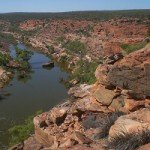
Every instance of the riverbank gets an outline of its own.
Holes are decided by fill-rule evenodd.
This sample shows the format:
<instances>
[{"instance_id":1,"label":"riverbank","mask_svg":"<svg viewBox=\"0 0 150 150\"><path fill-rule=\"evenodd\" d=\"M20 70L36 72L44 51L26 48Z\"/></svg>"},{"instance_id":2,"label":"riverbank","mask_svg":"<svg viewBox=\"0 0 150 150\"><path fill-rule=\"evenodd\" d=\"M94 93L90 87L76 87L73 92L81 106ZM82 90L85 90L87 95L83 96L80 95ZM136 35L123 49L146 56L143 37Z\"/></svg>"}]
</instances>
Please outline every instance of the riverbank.
<instances>
[{"instance_id":1,"label":"riverbank","mask_svg":"<svg viewBox=\"0 0 150 150\"><path fill-rule=\"evenodd\" d=\"M103 63L104 58L108 56L117 54L122 52L126 54L126 49L124 52L124 47L127 47L131 45L137 45L143 42L148 35L148 20L144 19L140 24L137 18L122 18L120 19L113 20L95 22L84 20L86 21L71 20L73 19L67 20L68 19L60 20L54 20L56 19L44 21L28 20L20 24L19 28L23 33L23 31L30 32L38 30L39 31L30 36L26 35L23 36L24 41L32 46L37 48L42 49L42 52L53 57L57 62L61 62L66 63L67 69L71 70L71 74L69 83L68 88L77 84L92 84L96 82L96 77L95 79L94 72L98 65ZM142 29L140 34L138 33L140 28ZM42 28L42 23L44 25ZM145 46L143 43L143 47Z\"/></svg>"},{"instance_id":2,"label":"riverbank","mask_svg":"<svg viewBox=\"0 0 150 150\"><path fill-rule=\"evenodd\" d=\"M53 149L59 149L61 150L66 149L75 150L80 148L84 149L95 150L115 149L116 147L120 149L143 149L148 146L150 137L150 123L149 119L150 111L149 87L147 82L149 77L149 68L150 64L149 60L150 50L150 43L144 49L139 50L117 60L115 58L111 59L111 65L110 61L106 61L103 65L99 65L95 73L97 80L95 84L91 85L82 85L79 87L74 87L69 90L70 97L68 101L56 106L49 111L37 116L34 118L35 134L23 143L13 148L33 150L32 149L38 150ZM135 73L140 71L140 74ZM133 77L136 80L132 80Z\"/></svg>"},{"instance_id":3,"label":"riverbank","mask_svg":"<svg viewBox=\"0 0 150 150\"><path fill-rule=\"evenodd\" d=\"M29 61L31 68L30 67L30 72L26 72L25 77L20 77L20 71L16 70L13 75L15 75L11 78L10 82L1 89L1 95L3 99L0 100L0 149L4 150L8 148L12 140L12 134L9 134L8 130L11 128L24 123L25 120L31 116L36 112L40 110L47 111L56 105L60 103L65 100L68 96L67 94L67 90L64 85L60 83L60 79L62 79L66 80L68 76L68 73L64 71L60 68L58 64L56 64L56 62L54 67L49 69L43 69L42 64L46 63L51 60L49 59L51 58L47 57L41 53L38 53L36 49L35 51L31 51L34 53ZM17 45L20 49L25 49L29 50L31 49L25 46L25 45L21 43ZM13 44L10 48L10 52L14 53L16 45L13 46ZM33 129L32 132L33 134Z\"/></svg>"}]
</instances>

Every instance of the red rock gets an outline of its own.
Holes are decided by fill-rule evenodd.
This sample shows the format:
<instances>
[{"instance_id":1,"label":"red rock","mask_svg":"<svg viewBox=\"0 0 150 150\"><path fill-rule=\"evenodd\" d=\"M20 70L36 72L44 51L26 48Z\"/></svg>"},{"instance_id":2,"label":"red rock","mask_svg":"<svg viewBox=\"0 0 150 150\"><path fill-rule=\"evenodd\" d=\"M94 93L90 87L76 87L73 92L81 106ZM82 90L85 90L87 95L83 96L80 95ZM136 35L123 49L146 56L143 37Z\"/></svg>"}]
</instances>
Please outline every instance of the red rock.
<instances>
[{"instance_id":1,"label":"red rock","mask_svg":"<svg viewBox=\"0 0 150 150\"><path fill-rule=\"evenodd\" d=\"M88 144L92 143L92 140L86 137L86 136L79 132L74 132L73 137L79 144Z\"/></svg>"},{"instance_id":2,"label":"red rock","mask_svg":"<svg viewBox=\"0 0 150 150\"><path fill-rule=\"evenodd\" d=\"M147 144L142 146L137 150L150 150L150 143Z\"/></svg>"},{"instance_id":3,"label":"red rock","mask_svg":"<svg viewBox=\"0 0 150 150\"><path fill-rule=\"evenodd\" d=\"M25 141L24 140L24 145L23 150L40 150L44 147L36 141L34 137L31 137L29 138Z\"/></svg>"},{"instance_id":4,"label":"red rock","mask_svg":"<svg viewBox=\"0 0 150 150\"><path fill-rule=\"evenodd\" d=\"M112 90L107 89L103 86L98 86L96 90L93 94L93 97L97 99L96 100L102 104L103 105L109 106L113 100L113 98L117 96L119 94L117 93L116 93Z\"/></svg>"},{"instance_id":5,"label":"red rock","mask_svg":"<svg viewBox=\"0 0 150 150\"><path fill-rule=\"evenodd\" d=\"M146 130L150 130L150 110L148 109L143 109L139 110L128 115L126 115L119 117L113 126L112 125L109 131L109 138L110 140L115 138L116 137L120 135L133 134L141 132Z\"/></svg>"},{"instance_id":6,"label":"red rock","mask_svg":"<svg viewBox=\"0 0 150 150\"><path fill-rule=\"evenodd\" d=\"M116 63L115 64L109 72L108 75L107 79L109 82L109 83L113 85L124 89L130 90L133 92L130 92L131 97L134 98L140 99L141 98L145 99L145 97L149 97L150 95L150 89L148 85L150 84L150 58L150 44L149 44L144 48L142 49L132 53L123 58L122 60Z\"/></svg>"},{"instance_id":7,"label":"red rock","mask_svg":"<svg viewBox=\"0 0 150 150\"><path fill-rule=\"evenodd\" d=\"M50 121L51 119L53 123L59 124L63 123L64 120L67 114L68 108L69 107L65 107L59 108L55 107L50 111L49 115Z\"/></svg>"}]
</instances>

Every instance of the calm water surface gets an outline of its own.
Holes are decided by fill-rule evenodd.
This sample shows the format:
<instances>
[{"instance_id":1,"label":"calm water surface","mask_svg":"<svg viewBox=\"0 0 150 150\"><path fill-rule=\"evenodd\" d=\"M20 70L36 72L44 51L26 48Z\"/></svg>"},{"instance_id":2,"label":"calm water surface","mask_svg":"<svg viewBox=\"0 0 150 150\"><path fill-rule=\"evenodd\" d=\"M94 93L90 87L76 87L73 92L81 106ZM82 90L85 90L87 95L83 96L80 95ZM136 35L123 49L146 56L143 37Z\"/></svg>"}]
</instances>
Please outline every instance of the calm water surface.
<instances>
[{"instance_id":1,"label":"calm water surface","mask_svg":"<svg viewBox=\"0 0 150 150\"><path fill-rule=\"evenodd\" d=\"M27 80L19 80L17 76L17 72L13 79L8 86L7 86L0 91L0 93L4 95L4 99L0 100L0 150L6 149L7 146L9 141L8 129L14 125L16 125L23 122L27 117L35 113L36 111L41 110L47 111L48 110L59 103L64 99L67 98L67 90L64 85L59 82L61 78L66 79L68 75L67 73L61 70L59 66L55 63L55 67L49 70L42 68L42 64L47 62L51 59L42 54L34 52L34 54L31 58L30 63L32 67L32 72ZM11 53L11 55L15 55L14 47L12 46L10 47ZM19 43L18 47L22 48L26 47L24 45L20 44Z\"/></svg>"}]
</instances>

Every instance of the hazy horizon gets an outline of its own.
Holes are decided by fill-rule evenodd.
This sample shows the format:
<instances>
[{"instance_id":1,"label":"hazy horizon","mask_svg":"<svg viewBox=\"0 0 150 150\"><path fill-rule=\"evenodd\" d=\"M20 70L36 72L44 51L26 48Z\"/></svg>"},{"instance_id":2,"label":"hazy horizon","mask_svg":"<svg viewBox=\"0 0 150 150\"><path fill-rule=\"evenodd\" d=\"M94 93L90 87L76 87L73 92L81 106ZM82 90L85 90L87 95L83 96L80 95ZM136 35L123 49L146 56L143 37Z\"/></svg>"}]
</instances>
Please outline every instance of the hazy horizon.
<instances>
[{"instance_id":1,"label":"hazy horizon","mask_svg":"<svg viewBox=\"0 0 150 150\"><path fill-rule=\"evenodd\" d=\"M77 12L98 12L111 11L126 11L130 10L128 11L141 10L150 10L150 9L120 9L116 10L84 10L78 11L80 10L74 11L64 11L60 12L62 11L58 12L45 12L47 11L43 12L45 11L41 12L31 12L33 11L29 12L22 12L24 11L20 12L0 12L0 14L4 14L15 13L64 13Z\"/></svg>"},{"instance_id":2,"label":"hazy horizon","mask_svg":"<svg viewBox=\"0 0 150 150\"><path fill-rule=\"evenodd\" d=\"M72 1L68 0L57 0L53 1L45 0L20 0L22 1L16 0L11 0L13 1L7 0L1 0L0 3L0 13L5 13L24 12L39 12L44 12L53 13L79 11L102 11L121 10L127 10L146 9L150 9L150 1L146 0L113 0L113 2L112 4L112 0L81 0Z\"/></svg>"}]
</instances>

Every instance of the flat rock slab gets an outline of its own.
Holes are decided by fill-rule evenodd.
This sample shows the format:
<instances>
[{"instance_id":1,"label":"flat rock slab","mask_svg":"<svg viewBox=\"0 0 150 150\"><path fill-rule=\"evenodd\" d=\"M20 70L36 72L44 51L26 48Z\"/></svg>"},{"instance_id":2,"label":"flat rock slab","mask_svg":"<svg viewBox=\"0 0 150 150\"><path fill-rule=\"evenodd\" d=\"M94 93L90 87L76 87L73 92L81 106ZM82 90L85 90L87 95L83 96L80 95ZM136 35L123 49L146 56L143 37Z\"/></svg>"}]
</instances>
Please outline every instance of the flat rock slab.
<instances>
[{"instance_id":1,"label":"flat rock slab","mask_svg":"<svg viewBox=\"0 0 150 150\"><path fill-rule=\"evenodd\" d=\"M94 99L95 97L97 101L98 101L103 105L109 106L111 103L113 99L117 94L112 90L107 89L103 86L99 86L95 92L93 93Z\"/></svg>"}]
</instances>

